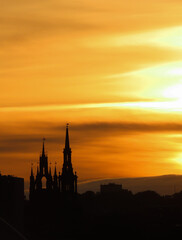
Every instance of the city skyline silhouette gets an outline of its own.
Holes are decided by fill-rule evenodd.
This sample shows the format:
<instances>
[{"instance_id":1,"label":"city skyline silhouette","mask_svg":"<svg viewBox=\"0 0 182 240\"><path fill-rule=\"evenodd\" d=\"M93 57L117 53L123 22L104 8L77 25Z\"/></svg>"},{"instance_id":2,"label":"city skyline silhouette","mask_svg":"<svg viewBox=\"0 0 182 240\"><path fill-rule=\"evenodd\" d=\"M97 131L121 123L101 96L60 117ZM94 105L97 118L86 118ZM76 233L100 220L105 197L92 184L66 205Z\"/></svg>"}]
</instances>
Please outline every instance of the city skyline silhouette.
<instances>
[{"instance_id":1,"label":"city skyline silhouette","mask_svg":"<svg viewBox=\"0 0 182 240\"><path fill-rule=\"evenodd\" d=\"M33 171L33 167L30 168L29 195L29 199L25 197L24 184L24 179L11 176L0 175L0 222L1 236L5 239L29 240L72 239L81 239L86 237L89 239L100 237L118 237L120 230L125 236L132 237L140 237L142 240L148 238L173 236L173 238L179 237L179 233L182 229L182 188L177 192L175 187L172 195L161 195L151 189L152 186L148 185L148 189L134 193L131 190L124 187L123 183L119 184L118 180L111 179L106 182L100 182L99 190L95 192L87 189L82 193L77 192L77 174L73 172L71 143L69 135L69 127L67 123L65 135L65 144L63 150L63 159L62 172L59 172L55 164L54 172L49 163L49 157L45 150L45 138L42 139L42 150L36 172ZM170 188L169 182L175 176L170 175L161 177L162 179L168 183L168 188ZM159 178L153 176L153 180L159 185ZM138 181L140 179L135 177L134 181ZM148 179L144 177L144 182ZM45 183L42 182L45 177ZM121 182L125 179L119 179Z\"/></svg>"}]
</instances>

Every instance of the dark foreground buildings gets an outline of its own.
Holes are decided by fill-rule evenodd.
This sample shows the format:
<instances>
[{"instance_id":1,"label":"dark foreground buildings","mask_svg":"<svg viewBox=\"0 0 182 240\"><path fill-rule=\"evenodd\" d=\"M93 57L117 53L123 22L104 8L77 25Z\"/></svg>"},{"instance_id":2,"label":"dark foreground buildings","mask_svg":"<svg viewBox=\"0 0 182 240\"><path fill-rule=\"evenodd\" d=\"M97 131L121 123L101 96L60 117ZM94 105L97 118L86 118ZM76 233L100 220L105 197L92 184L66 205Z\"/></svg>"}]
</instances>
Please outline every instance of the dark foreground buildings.
<instances>
[{"instance_id":1,"label":"dark foreground buildings","mask_svg":"<svg viewBox=\"0 0 182 240\"><path fill-rule=\"evenodd\" d=\"M8 175L8 176L0 174L0 239L12 239L16 240L17 239L21 239L19 232L23 232L24 222L24 179L15 177Z\"/></svg>"},{"instance_id":2,"label":"dark foreground buildings","mask_svg":"<svg viewBox=\"0 0 182 240\"><path fill-rule=\"evenodd\" d=\"M82 194L77 193L77 174L73 172L73 168L71 158L71 150L69 140L69 131L67 125L66 132L65 146L63 152L63 165L61 173L57 173L57 169L55 168L52 175L51 169L48 169L48 156L45 154L44 141L36 176L31 168L30 185L30 201L25 201L25 220L24 224L26 237L31 240L49 240L72 239L109 239L121 238L128 239L154 239L171 237L173 239L177 239L179 234L182 235L182 192L176 195L170 196L161 196L155 192L151 191L147 191L135 194L119 185L112 183L105 185L101 185L100 193L95 193L91 191L86 192ZM44 186L43 180L47 182Z\"/></svg>"},{"instance_id":3,"label":"dark foreground buildings","mask_svg":"<svg viewBox=\"0 0 182 240\"><path fill-rule=\"evenodd\" d=\"M121 184L109 183L110 184L105 184L100 186L100 190L101 194L106 194L119 193L123 191L122 186Z\"/></svg>"},{"instance_id":4,"label":"dark foreground buildings","mask_svg":"<svg viewBox=\"0 0 182 240\"><path fill-rule=\"evenodd\" d=\"M3 175L0 174L0 217L1 217L10 223L14 226L19 229L23 229L23 225L24 207L23 209L24 203L24 179L11 176L7 176Z\"/></svg>"},{"instance_id":5,"label":"dark foreground buildings","mask_svg":"<svg viewBox=\"0 0 182 240\"><path fill-rule=\"evenodd\" d=\"M122 188L122 185L112 183L105 185L101 185L100 192L96 193L91 191L88 191L82 194L77 193L77 174L73 172L71 157L71 150L69 140L68 126L66 126L66 133L65 146L63 152L63 165L62 170L59 174L55 168L52 175L51 169L48 169L48 156L46 155L43 142L42 152L36 174L33 173L33 169L31 169L30 184L30 200L23 200L23 180L9 176L0 176L0 239L7 240L11 239L16 240L22 239L20 234L15 236L15 231L8 225L1 221L1 217L13 225L16 229L20 229L24 203L24 239L33 240L89 239L148 239L178 239L182 234L182 191L171 196L161 196L153 191L147 191L134 194L130 191ZM2 238L2 231L7 235Z\"/></svg>"}]
</instances>

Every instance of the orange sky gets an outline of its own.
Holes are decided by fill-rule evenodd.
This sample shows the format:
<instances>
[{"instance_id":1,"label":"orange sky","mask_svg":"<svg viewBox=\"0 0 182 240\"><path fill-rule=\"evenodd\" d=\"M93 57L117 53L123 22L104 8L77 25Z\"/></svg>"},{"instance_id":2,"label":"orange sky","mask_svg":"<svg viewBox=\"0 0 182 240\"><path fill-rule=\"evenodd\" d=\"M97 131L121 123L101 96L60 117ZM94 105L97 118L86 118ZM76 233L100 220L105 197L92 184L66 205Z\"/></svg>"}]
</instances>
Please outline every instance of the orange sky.
<instances>
[{"instance_id":1,"label":"orange sky","mask_svg":"<svg viewBox=\"0 0 182 240\"><path fill-rule=\"evenodd\" d=\"M64 146L65 128L66 123L70 122L70 140L73 153L72 157L74 170L78 173L79 181L101 178L145 176L168 174L182 174L182 54L182 3L178 0L130 0L126 1L112 0L47 0L43 1L37 0L28 1L0 0L1 11L0 22L0 148L1 173L6 174L11 174L29 179L31 162L36 166L42 146L42 138L47 137L46 146L49 159L53 167L56 160L59 170L62 165L62 150Z\"/></svg>"}]
</instances>

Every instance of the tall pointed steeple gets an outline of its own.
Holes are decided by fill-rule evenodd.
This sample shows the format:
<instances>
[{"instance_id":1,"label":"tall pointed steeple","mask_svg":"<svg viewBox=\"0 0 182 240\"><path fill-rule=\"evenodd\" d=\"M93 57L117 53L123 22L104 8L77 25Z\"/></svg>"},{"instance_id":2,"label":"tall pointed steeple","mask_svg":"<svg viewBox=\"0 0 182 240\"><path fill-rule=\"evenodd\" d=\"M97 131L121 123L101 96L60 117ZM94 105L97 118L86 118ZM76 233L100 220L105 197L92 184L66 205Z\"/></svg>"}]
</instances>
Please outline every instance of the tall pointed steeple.
<instances>
[{"instance_id":1,"label":"tall pointed steeple","mask_svg":"<svg viewBox=\"0 0 182 240\"><path fill-rule=\"evenodd\" d=\"M69 141L69 134L68 127L69 129L69 125L67 122L66 128L66 132L65 145L65 149L69 149L70 148Z\"/></svg>"},{"instance_id":2,"label":"tall pointed steeple","mask_svg":"<svg viewBox=\"0 0 182 240\"><path fill-rule=\"evenodd\" d=\"M43 138L42 145L40 153L40 158L38 163L37 164L37 171L33 169L33 164L31 168L30 183L30 199L32 199L42 193L44 194L46 190L48 192L47 193L51 194L55 197L58 192L59 195L59 192L63 193L62 197L63 196L69 196L69 198L74 195L77 194L77 174L73 172L72 159L71 160L72 151L70 146L69 131L69 124L66 124L65 147L64 145L63 154L63 159L62 174L59 172L55 162L55 168L51 170L51 164L48 164L48 157L47 152L45 148L45 138ZM45 185L45 178L46 180L46 188Z\"/></svg>"},{"instance_id":3,"label":"tall pointed steeple","mask_svg":"<svg viewBox=\"0 0 182 240\"><path fill-rule=\"evenodd\" d=\"M42 156L45 156L45 150L44 143L46 139L44 137L43 139L43 143L42 152Z\"/></svg>"},{"instance_id":4,"label":"tall pointed steeple","mask_svg":"<svg viewBox=\"0 0 182 240\"><path fill-rule=\"evenodd\" d=\"M40 156L40 165L39 163L40 167L40 173L41 177L49 175L48 174L48 158L46 154L45 153L45 138L43 138L42 154Z\"/></svg>"},{"instance_id":5,"label":"tall pointed steeple","mask_svg":"<svg viewBox=\"0 0 182 240\"><path fill-rule=\"evenodd\" d=\"M65 147L63 151L63 156L64 158L62 172L61 179L59 178L61 181L62 192L66 193L70 193L71 194L76 193L77 183L76 181L77 177L73 172L73 170L71 158L71 153L72 153L69 142L69 135L68 126L69 126L67 123L66 128L66 134L65 143Z\"/></svg>"},{"instance_id":6,"label":"tall pointed steeple","mask_svg":"<svg viewBox=\"0 0 182 240\"><path fill-rule=\"evenodd\" d=\"M72 169L71 162L71 150L69 142L69 133L68 128L69 124L67 122L66 128L66 132L65 143L65 147L63 151L64 155L64 167L68 168L66 167L69 165Z\"/></svg>"}]
</instances>

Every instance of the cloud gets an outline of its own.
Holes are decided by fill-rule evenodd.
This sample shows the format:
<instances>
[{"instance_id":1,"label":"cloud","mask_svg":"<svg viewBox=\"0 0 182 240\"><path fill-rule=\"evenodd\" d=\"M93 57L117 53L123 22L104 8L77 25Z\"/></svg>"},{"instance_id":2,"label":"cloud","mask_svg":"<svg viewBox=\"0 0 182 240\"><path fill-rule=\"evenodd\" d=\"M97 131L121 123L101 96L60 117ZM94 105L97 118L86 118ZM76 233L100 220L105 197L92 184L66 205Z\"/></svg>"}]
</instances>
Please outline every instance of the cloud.
<instances>
[{"instance_id":1,"label":"cloud","mask_svg":"<svg viewBox=\"0 0 182 240\"><path fill-rule=\"evenodd\" d=\"M86 22L82 22L78 20L73 21L69 19L67 19L63 17L61 18L57 21L53 19L52 20L32 18L26 18L26 16L25 16L21 18L17 17L18 18L11 18L5 19L1 17L0 20L0 24L1 28L6 28L10 27L11 31L1 31L0 36L1 36L0 41L0 43L4 45L11 44L19 44L26 41L32 41L36 39L37 38L51 36L52 34L52 37L56 35L59 36L68 32L73 32L71 33L78 31L86 31L99 28L99 26L91 24Z\"/></svg>"},{"instance_id":2,"label":"cloud","mask_svg":"<svg viewBox=\"0 0 182 240\"><path fill-rule=\"evenodd\" d=\"M99 147L103 148L107 147L108 143L104 145L104 139L118 136L119 137L124 138L129 135L146 134L182 134L182 124L178 123L148 123L126 122L95 122L91 123L80 123L82 124L75 123L71 124L70 128L71 142L75 147L90 145L90 146L95 142L97 142ZM50 149L53 150L54 143L63 147L64 147L65 130L65 126L63 124L61 125L49 123L38 123L30 124L18 130L22 133L11 133L4 130L0 138L0 153L29 153L33 151L40 151L41 147L42 138L45 136L47 139L48 145L50 145ZM111 149L113 144L111 141L110 145ZM26 133L26 128L30 131ZM117 152L117 149L114 150Z\"/></svg>"},{"instance_id":3,"label":"cloud","mask_svg":"<svg viewBox=\"0 0 182 240\"><path fill-rule=\"evenodd\" d=\"M182 47L181 38L182 40L182 27L180 26L175 27L165 28L154 30L130 34L112 35L105 36L105 41L103 41L103 37L99 39L96 35L94 40L93 38L90 42L84 43L89 45L87 46L92 46L101 48L106 47L111 47L115 48L125 46L148 46L146 45L153 46L158 46L162 48L174 48L181 49Z\"/></svg>"},{"instance_id":4,"label":"cloud","mask_svg":"<svg viewBox=\"0 0 182 240\"><path fill-rule=\"evenodd\" d=\"M69 33L71 38L73 36L73 32L78 31L83 34L90 31L90 35L104 34L107 33L111 34L116 33L139 31L145 31L149 29L162 28L162 27L179 25L180 19L171 14L171 8L174 7L176 11L179 11L175 4L159 2L159 1L150 2L146 2L142 0L135 2L136 1L120 2L116 1L114 4L109 0L103 4L102 1L78 1L61 1L57 0L51 1L20 1L16 2L8 0L6 3L0 1L2 12L0 20L0 25L3 30L1 33L1 44L16 43L29 40L29 39L34 40L38 36L47 37L51 35L59 36L60 34L65 35L65 33ZM160 15L156 10L157 6L161 6ZM117 46L118 40L117 38L115 43ZM166 13L170 11L170 15ZM107 39L105 35L105 43ZM122 43L122 39L118 41ZM62 37L65 41L65 36ZM146 37L140 36L144 39ZM102 40L102 46L104 43ZM136 37L134 38L138 41Z\"/></svg>"},{"instance_id":5,"label":"cloud","mask_svg":"<svg viewBox=\"0 0 182 240\"><path fill-rule=\"evenodd\" d=\"M97 178L127 176L142 176L169 173L174 170L177 174L180 172L179 166L180 152L180 141L175 139L182 134L182 124L167 122L163 123L159 122L141 123L143 122L99 122L81 123L75 122L70 124L70 141L73 154L73 162L74 170L78 171L79 175L79 180ZM28 178L30 173L30 163L34 162L35 169L42 149L42 138L46 136L46 148L49 158L49 162L58 161L58 168L61 169L62 165L62 149L64 148L65 136L65 123L39 122L30 122L29 124L19 125L13 127L3 126L3 130L0 137L0 160L3 173L9 173Z\"/></svg>"},{"instance_id":6,"label":"cloud","mask_svg":"<svg viewBox=\"0 0 182 240\"><path fill-rule=\"evenodd\" d=\"M74 130L79 131L96 131L107 132L105 131L113 132L117 131L122 132L136 132L174 132L178 131L181 132L182 130L182 124L174 123L145 123L125 122L108 122L110 123L105 122L102 122L98 123L91 123L87 124L73 125L72 128L74 132Z\"/></svg>"}]
</instances>

